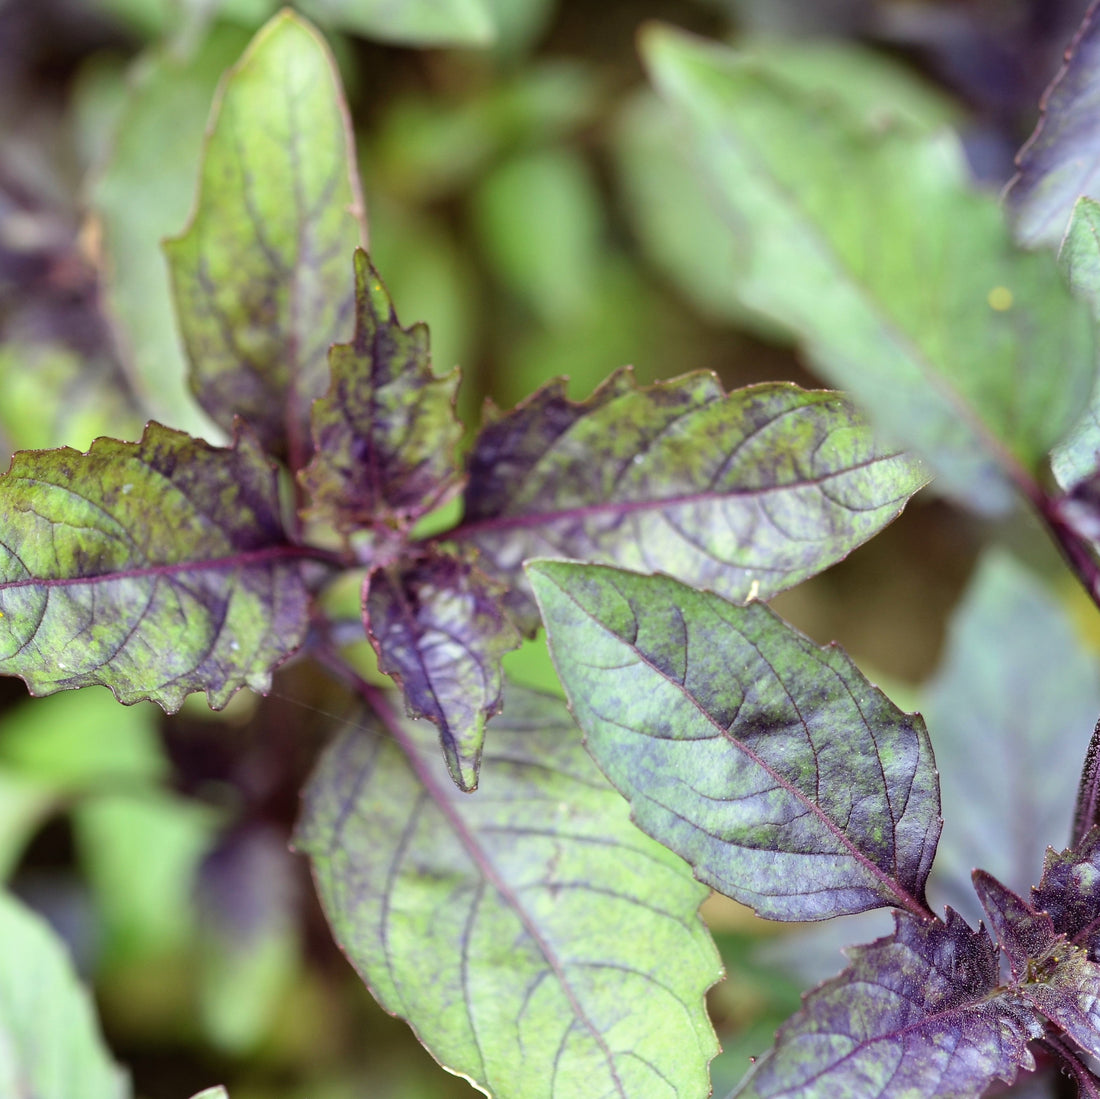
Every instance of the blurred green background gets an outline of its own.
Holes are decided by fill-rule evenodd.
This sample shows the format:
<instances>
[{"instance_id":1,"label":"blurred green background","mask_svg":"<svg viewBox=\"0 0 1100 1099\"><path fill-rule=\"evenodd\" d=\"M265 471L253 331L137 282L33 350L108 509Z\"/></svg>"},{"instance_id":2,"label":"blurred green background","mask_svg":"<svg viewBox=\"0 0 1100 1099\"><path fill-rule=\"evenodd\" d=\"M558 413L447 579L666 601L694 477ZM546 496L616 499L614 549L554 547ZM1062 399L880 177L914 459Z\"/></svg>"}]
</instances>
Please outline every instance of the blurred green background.
<instances>
[{"instance_id":1,"label":"blurred green background","mask_svg":"<svg viewBox=\"0 0 1100 1099\"><path fill-rule=\"evenodd\" d=\"M568 375L572 396L584 396L619 364L632 363L642 381L710 368L730 387L773 378L815 384L778 329L740 310L733 298L739 242L710 210L680 127L648 89L634 46L638 27L654 19L732 42L821 94L960 131L981 185L997 190L1011 175L1013 154L1035 123L1038 100L1086 6L1085 0L481 0L390 5L364 0L316 0L301 9L322 28L340 64L360 152L374 260L391 288L403 323L429 322L436 368L463 367L463 416L473 424L486 397L508 407L554 376ZM234 1099L400 1099L473 1094L467 1085L440 1072L403 1024L381 1013L330 941L302 861L285 852L301 785L320 746L348 711L340 693L301 664L285 670L271 699L241 698L215 716L199 704L168 720L153 707L120 708L98 688L30 703L18 681L0 681L0 874L61 931L97 995L109 1043L146 1099L171 1099L223 1082ZM0 451L67 444L83 449L99 433L132 438L149 416L215 438L215 430L188 399L159 240L182 229L193 199L201 138L218 78L276 6L264 0L0 0ZM947 619L991 530L924 493L893 527L832 571L776 601L778 609L818 641L836 639L900 701L937 666ZM725 1051L714 1065L715 1093L728 1089L797 1003L801 984L778 963L760 961L760 942L780 934L729 903L707 905L730 978L712 993L712 1011ZM540 641L508 659L516 678L547 686L552 679ZM1013 547L1043 571L1053 554L1026 524L1012 528ZM1066 606L1086 619L1085 600L1064 580Z\"/></svg>"}]
</instances>

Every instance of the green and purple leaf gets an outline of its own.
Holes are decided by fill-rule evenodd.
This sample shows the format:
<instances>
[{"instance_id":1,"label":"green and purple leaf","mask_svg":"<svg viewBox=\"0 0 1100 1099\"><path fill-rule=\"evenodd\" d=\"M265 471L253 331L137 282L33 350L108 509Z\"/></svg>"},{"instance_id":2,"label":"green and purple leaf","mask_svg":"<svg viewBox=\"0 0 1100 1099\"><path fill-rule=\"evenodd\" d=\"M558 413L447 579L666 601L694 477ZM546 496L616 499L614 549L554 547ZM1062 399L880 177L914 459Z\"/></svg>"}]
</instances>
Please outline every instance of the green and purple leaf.
<instances>
[{"instance_id":1,"label":"green and purple leaf","mask_svg":"<svg viewBox=\"0 0 1100 1099\"><path fill-rule=\"evenodd\" d=\"M1075 204L1081 195L1100 197L1100 20L1095 4L1090 7L1068 51L1064 64L1042 97L1037 127L1017 156L1017 172L1005 192L1005 202L1019 240L1030 246L1047 245L1056 248L1061 244Z\"/></svg>"},{"instance_id":2,"label":"green and purple leaf","mask_svg":"<svg viewBox=\"0 0 1100 1099\"><path fill-rule=\"evenodd\" d=\"M852 965L806 997L803 1008L779 1030L776 1045L729 1099L816 1099L827 1096L857 1096L861 1099L913 1099L934 1095L939 1099L977 1099L993 1081L1013 1082L1019 1069L1031 1070L1036 1066L1027 1042L1043 1034L1043 1022L1028 1008L996 994L1000 982L997 952L985 930L972 931L958 914L948 908L946 921L918 919L898 911L894 934L850 951Z\"/></svg>"},{"instance_id":3,"label":"green and purple leaf","mask_svg":"<svg viewBox=\"0 0 1100 1099\"><path fill-rule=\"evenodd\" d=\"M715 376L701 372L646 388L636 388L629 371L619 371L582 404L566 399L564 383L554 382L509 413L495 415L480 432L470 456L465 518L451 536L479 547L482 567L513 587L509 606L525 630L534 630L538 620L522 572L522 561L539 556L577 558L645 572L660 571L734 599L767 598L834 564L893 520L927 478L915 461L880 446L859 414L840 395L783 384L759 385L725 394Z\"/></svg>"},{"instance_id":4,"label":"green and purple leaf","mask_svg":"<svg viewBox=\"0 0 1100 1099\"><path fill-rule=\"evenodd\" d=\"M185 233L166 244L181 331L191 364L191 385L202 407L225 429L238 414L254 427L267 450L299 469L308 457L310 405L328 386L327 352L331 344L351 335L353 299L347 276L347 261L365 233L352 134L335 64L322 39L309 24L287 10L263 27L221 86L206 144L197 206Z\"/></svg>"},{"instance_id":5,"label":"green and purple leaf","mask_svg":"<svg viewBox=\"0 0 1100 1099\"><path fill-rule=\"evenodd\" d=\"M739 606L661 576L645 577L601 566L543 561L528 565L557 669L589 750L606 775L631 803L633 818L643 830L688 860L700 880L775 920L814 920L891 905L927 915L924 888L940 829L937 777L926 731L919 715L904 715L834 646L819 648L760 603Z\"/></svg>"},{"instance_id":6,"label":"green and purple leaf","mask_svg":"<svg viewBox=\"0 0 1100 1099\"><path fill-rule=\"evenodd\" d=\"M1001 948L1009 959L1014 980L1013 993L1058 1027L1083 1049L1095 1056L1100 1056L1100 967L1090 960L1085 949L1068 941L1064 935L1057 933L1050 914L1036 909L984 871L978 870L974 872L974 885Z\"/></svg>"},{"instance_id":7,"label":"green and purple leaf","mask_svg":"<svg viewBox=\"0 0 1100 1099\"><path fill-rule=\"evenodd\" d=\"M436 553L416 562L375 571L364 586L364 621L382 671L394 677L404 691L409 717L427 717L438 726L444 753L453 781L464 791L475 790L487 719L500 711L503 680L501 657L519 646L522 636L503 611L503 588L467 561Z\"/></svg>"},{"instance_id":8,"label":"green and purple leaf","mask_svg":"<svg viewBox=\"0 0 1100 1099\"><path fill-rule=\"evenodd\" d=\"M35 695L93 684L107 685L123 703L152 698L168 710L178 709L187 693L204 690L212 706L219 709L243 685L263 693L270 684L271 671L301 645L307 625L308 595L300 573L301 554L288 544L281 523L275 471L249 432L241 428L232 448L217 448L151 422L138 444L100 438L85 455L70 449L18 452L0 483L0 673L20 676Z\"/></svg>"},{"instance_id":9,"label":"green and purple leaf","mask_svg":"<svg viewBox=\"0 0 1100 1099\"><path fill-rule=\"evenodd\" d=\"M718 958L697 910L706 893L679 859L631 825L625 803L594 769L561 700L515 689L483 755L481 789L473 796L458 792L442 766L432 725L390 719L388 732L376 727L350 729L327 750L307 789L295 844L310 855L323 904L336 939L382 1006L405 1019L439 1062L488 1094L541 1099L567 1095L701 1099L710 1093L707 1065L718 1048L704 1006L704 992L720 976Z\"/></svg>"},{"instance_id":10,"label":"green and purple leaf","mask_svg":"<svg viewBox=\"0 0 1100 1099\"><path fill-rule=\"evenodd\" d=\"M378 528L384 541L395 528L402 530L441 501L459 479L456 451L463 429L453 410L459 379L457 369L445 378L435 378L430 367L428 328L420 323L406 330L400 326L391 299L365 252L355 251L355 332L352 342L333 346L329 356L332 379L327 395L313 404L312 427L315 451L311 464L298 474L312 501L306 517L330 521L342 533Z\"/></svg>"},{"instance_id":11,"label":"green and purple leaf","mask_svg":"<svg viewBox=\"0 0 1100 1099\"><path fill-rule=\"evenodd\" d=\"M1024 252L1015 246L996 201L972 185L960 143L947 133L930 135L897 119L883 127L835 98L827 102L788 78L762 71L737 53L666 28L654 28L645 36L645 53L659 91L680 109L695 137L696 153L711 182L709 191L748 261L738 287L740 302L797 334L815 369L861 404L891 441L926 456L947 491L982 513L1002 512L1012 505L1013 487L1039 475L1049 450L1065 436L1089 396L1095 370L1091 318L1057 278L1054 256Z\"/></svg>"}]
</instances>

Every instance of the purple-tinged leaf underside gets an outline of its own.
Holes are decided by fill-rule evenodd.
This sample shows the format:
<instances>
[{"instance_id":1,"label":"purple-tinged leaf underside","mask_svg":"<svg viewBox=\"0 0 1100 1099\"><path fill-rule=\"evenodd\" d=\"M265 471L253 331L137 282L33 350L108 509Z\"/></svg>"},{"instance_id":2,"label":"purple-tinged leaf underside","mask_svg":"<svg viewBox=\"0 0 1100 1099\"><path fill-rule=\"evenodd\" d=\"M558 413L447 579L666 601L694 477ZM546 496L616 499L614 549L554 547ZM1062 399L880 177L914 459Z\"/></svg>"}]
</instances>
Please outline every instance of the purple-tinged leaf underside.
<instances>
[{"instance_id":1,"label":"purple-tinged leaf underside","mask_svg":"<svg viewBox=\"0 0 1100 1099\"><path fill-rule=\"evenodd\" d=\"M823 1099L842 1095L865 1099L976 1099L996 1080L1012 1083L1019 1069L1030 1070L1036 1066L1027 1044L1042 1033L1043 1024L1030 1009L995 994L999 984L998 953L984 929L974 931L950 908L946 920L923 920L898 911L894 934L850 951L851 966L807 996L803 1008L779 1030L776 1045L729 1099Z\"/></svg>"},{"instance_id":2,"label":"purple-tinged leaf underside","mask_svg":"<svg viewBox=\"0 0 1100 1099\"><path fill-rule=\"evenodd\" d=\"M1009 994L1028 1004L1093 1056L1100 1056L1100 967L1090 960L1085 949L1068 941L1064 935L1057 932L1050 914L1036 909L984 871L974 871L974 884L997 940L1010 962L1014 983Z\"/></svg>"},{"instance_id":3,"label":"purple-tinged leaf underside","mask_svg":"<svg viewBox=\"0 0 1100 1099\"><path fill-rule=\"evenodd\" d=\"M925 914L924 889L940 829L938 787L931 747L920 715L905 715L867 681L837 646L818 647L760 603L738 606L665 577L646 577L601 566L542 561L528 565L557 670L592 755L613 784L628 798L637 825L689 861L700 880L775 920L814 920L891 905Z\"/></svg>"},{"instance_id":4,"label":"purple-tinged leaf underside","mask_svg":"<svg viewBox=\"0 0 1100 1099\"><path fill-rule=\"evenodd\" d=\"M298 475L311 500L306 517L330 521L341 533L380 528L383 545L395 527L402 529L439 503L448 490L457 486L459 476L456 451L463 429L453 410L459 380L457 369L445 378L435 378L430 367L428 329L419 323L406 330L400 326L389 295L364 251L355 251L355 332L352 342L333 346L329 358L332 378L328 394L313 405L312 426L315 451L310 465Z\"/></svg>"},{"instance_id":5,"label":"purple-tinged leaf underside","mask_svg":"<svg viewBox=\"0 0 1100 1099\"><path fill-rule=\"evenodd\" d=\"M1065 837L1076 781L1074 766L1051 766L1051 759L1083 758L1088 731L1100 709L1100 670L1095 659L1082 647L1079 634L1061 599L1038 575L999 548L984 554L952 619L941 663L919 706L929 729L940 775L943 828L929 889L935 909L947 902L973 924L982 916L971 885L971 872L978 865L1022 895L1034 882L1050 839Z\"/></svg>"},{"instance_id":6,"label":"purple-tinged leaf underside","mask_svg":"<svg viewBox=\"0 0 1100 1099\"><path fill-rule=\"evenodd\" d=\"M1081 195L1100 196L1100 15L1094 2L1085 17L1066 55L1065 62L1041 98L1039 122L1017 157L1017 172L1005 191L1005 203L1019 240L1028 246L1060 246L1075 204Z\"/></svg>"},{"instance_id":7,"label":"purple-tinged leaf underside","mask_svg":"<svg viewBox=\"0 0 1100 1099\"><path fill-rule=\"evenodd\" d=\"M1040 882L1032 890L1032 902L1036 908L1049 913L1055 930L1077 945L1086 949L1092 961L1100 961L1100 829L1094 828L1084 836L1076 847L1060 852L1048 849Z\"/></svg>"},{"instance_id":8,"label":"purple-tinged leaf underside","mask_svg":"<svg viewBox=\"0 0 1100 1099\"><path fill-rule=\"evenodd\" d=\"M181 332L191 365L191 385L201 406L227 430L237 414L253 425L267 450L299 468L308 458L310 405L328 384L327 353L331 344L351 334L353 296L347 275L347 261L365 233L353 138L335 64L319 34L300 17L288 11L275 16L258 34L220 89L206 143L196 209L184 234L165 243Z\"/></svg>"},{"instance_id":9,"label":"purple-tinged leaf underside","mask_svg":"<svg viewBox=\"0 0 1100 1099\"><path fill-rule=\"evenodd\" d=\"M300 555L288 544L281 524L275 471L249 432L240 429L232 448L217 448L151 422L138 444L100 438L85 455L70 449L18 452L0 483L0 674L19 675L35 695L94 684L108 685L123 703L152 698L168 710L178 709L187 693L205 690L211 705L220 709L240 686L266 691L273 669L301 645L307 625L308 595L300 574Z\"/></svg>"},{"instance_id":10,"label":"purple-tinged leaf underside","mask_svg":"<svg viewBox=\"0 0 1100 1099\"><path fill-rule=\"evenodd\" d=\"M309 855L334 936L382 1006L407 1020L438 1061L491 1095L539 1099L583 1094L587 1099L701 1099L710 1093L707 1066L717 1048L702 997L721 972L716 953L696 909L706 894L681 861L630 824L626 805L592 765L561 700L511 688L483 757L480 789L472 796L457 791L442 765L432 725L402 721L387 734L373 727L349 730L327 750L306 790L295 844Z\"/></svg>"},{"instance_id":11,"label":"purple-tinged leaf underside","mask_svg":"<svg viewBox=\"0 0 1100 1099\"><path fill-rule=\"evenodd\" d=\"M392 676L403 689L409 717L427 717L438 726L447 766L454 781L464 791L475 790L487 719L500 711L503 676L501 657L521 644L521 634L503 612L503 588L466 560L435 553L410 565L375 571L364 584L364 619L368 635L378 654L380 670Z\"/></svg>"},{"instance_id":12,"label":"purple-tinged leaf underside","mask_svg":"<svg viewBox=\"0 0 1100 1099\"><path fill-rule=\"evenodd\" d=\"M510 605L524 629L533 630L538 620L522 572L522 561L538 556L580 559L645 572L660 571L734 599L767 598L806 579L839 560L894 519L927 477L911 459L880 446L858 412L836 393L803 390L791 384L764 384L725 394L714 375L702 372L639 389L626 369L613 376L583 404L567 400L563 382L551 383L511 412L494 416L482 430L470 454L465 518L453 535L479 547L483 568L514 586Z\"/></svg>"}]
</instances>

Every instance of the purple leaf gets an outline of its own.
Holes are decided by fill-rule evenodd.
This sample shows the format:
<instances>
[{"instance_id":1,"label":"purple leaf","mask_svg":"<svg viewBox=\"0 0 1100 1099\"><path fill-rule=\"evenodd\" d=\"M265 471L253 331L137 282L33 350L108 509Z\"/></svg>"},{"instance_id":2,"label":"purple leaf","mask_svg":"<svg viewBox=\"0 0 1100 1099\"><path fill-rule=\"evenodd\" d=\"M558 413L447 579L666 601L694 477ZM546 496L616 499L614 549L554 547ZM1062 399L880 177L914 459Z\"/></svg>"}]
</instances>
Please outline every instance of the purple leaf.
<instances>
[{"instance_id":1,"label":"purple leaf","mask_svg":"<svg viewBox=\"0 0 1100 1099\"><path fill-rule=\"evenodd\" d=\"M1028 976L1029 964L1049 951L1059 937L1049 914L1037 910L986 872L976 869L972 875L975 888L997 940L1009 961L1014 979Z\"/></svg>"},{"instance_id":2,"label":"purple leaf","mask_svg":"<svg viewBox=\"0 0 1100 1099\"><path fill-rule=\"evenodd\" d=\"M502 671L500 657L520 644L522 636L503 612L502 588L470 563L448 555L436 554L406 566L373 572L364 587L364 617L369 636L378 653L380 670L393 676L404 690L409 716L426 716L439 727L444 753L453 781L466 792L476 788L486 720L501 709Z\"/></svg>"},{"instance_id":3,"label":"purple leaf","mask_svg":"<svg viewBox=\"0 0 1100 1099\"><path fill-rule=\"evenodd\" d=\"M983 871L974 871L974 884L1000 944L1009 959L1016 985L1015 993L1063 1031L1087 1052L1100 1057L1100 968L1090 960L1085 949L1070 942L1056 931L1052 918L1047 912L1037 910Z\"/></svg>"},{"instance_id":4,"label":"purple leaf","mask_svg":"<svg viewBox=\"0 0 1100 1099\"><path fill-rule=\"evenodd\" d=\"M1100 823L1100 721L1098 721L1087 749L1080 779L1075 809L1072 839L1074 845L1080 844Z\"/></svg>"},{"instance_id":5,"label":"purple leaf","mask_svg":"<svg viewBox=\"0 0 1100 1099\"><path fill-rule=\"evenodd\" d=\"M976 1099L995 1079L1011 1083L1019 1070L1036 1067L1027 1042L1041 1035L1044 1027L1033 1011L995 993L1000 985L997 953L985 930L972 931L958 914L948 908L946 922L918 919L898 911L894 934L852 951L849 968L807 996L803 1008L779 1030L776 1045L734 1094L762 1099L852 1096L861 1099L908 1099L915 1096L934 1096L938 1099Z\"/></svg>"},{"instance_id":6,"label":"purple leaf","mask_svg":"<svg viewBox=\"0 0 1100 1099\"><path fill-rule=\"evenodd\" d=\"M1087 949L1092 960L1100 960L1100 829L1093 828L1077 847L1058 853L1048 848L1042 877L1038 886L1033 888L1032 897L1035 907L1049 913L1055 930L1076 944Z\"/></svg>"},{"instance_id":7,"label":"purple leaf","mask_svg":"<svg viewBox=\"0 0 1100 1099\"><path fill-rule=\"evenodd\" d=\"M221 708L242 685L264 692L273 669L300 646L307 626L308 596L300 574L301 552L288 544L281 523L275 471L252 435L241 427L232 448L218 448L151 422L138 444L99 438L85 455L70 449L18 452L0 483L0 674L20 675L35 694L94 684L107 685L123 703L152 698L170 711L178 708L188 693L204 689L212 707Z\"/></svg>"},{"instance_id":8,"label":"purple leaf","mask_svg":"<svg viewBox=\"0 0 1100 1099\"><path fill-rule=\"evenodd\" d=\"M400 327L388 293L364 251L355 251L356 325L352 343L334 345L329 356L332 379L328 394L314 403L312 419L315 456L299 478L313 500L306 516L330 521L343 533L376 527L383 541L395 525L401 529L440 502L447 490L457 485L459 475L455 452L463 430L453 411L458 381L457 370L438 380L430 369L427 326Z\"/></svg>"},{"instance_id":9,"label":"purple leaf","mask_svg":"<svg viewBox=\"0 0 1100 1099\"><path fill-rule=\"evenodd\" d=\"M1083 195L1100 196L1100 21L1097 3L1092 3L1067 54L1066 61L1042 97L1039 123L1017 156L1017 173L1006 190L1005 201L1019 239L1027 245L1060 245L1077 199Z\"/></svg>"},{"instance_id":10,"label":"purple leaf","mask_svg":"<svg viewBox=\"0 0 1100 1099\"><path fill-rule=\"evenodd\" d=\"M700 880L775 920L814 920L891 905L925 914L924 889L940 829L937 777L928 737L919 715L905 715L863 677L838 646L819 647L759 603L741 607L660 576L646 577L602 566L537 560L527 566L547 628L554 661L589 750L611 782L629 799L638 826L689 861Z\"/></svg>"},{"instance_id":11,"label":"purple leaf","mask_svg":"<svg viewBox=\"0 0 1100 1099\"><path fill-rule=\"evenodd\" d=\"M773 383L725 394L714 375L701 372L639 390L626 369L613 376L583 404L566 399L564 382L551 383L508 414L494 414L478 436L470 456L465 521L452 535L478 546L484 568L514 586L509 604L524 628L531 631L538 621L521 568L523 560L538 556L577 558L645 572L661 571L736 600L770 597L833 564L892 520L926 478L914 461L879 446L859 414L837 394Z\"/></svg>"}]
</instances>

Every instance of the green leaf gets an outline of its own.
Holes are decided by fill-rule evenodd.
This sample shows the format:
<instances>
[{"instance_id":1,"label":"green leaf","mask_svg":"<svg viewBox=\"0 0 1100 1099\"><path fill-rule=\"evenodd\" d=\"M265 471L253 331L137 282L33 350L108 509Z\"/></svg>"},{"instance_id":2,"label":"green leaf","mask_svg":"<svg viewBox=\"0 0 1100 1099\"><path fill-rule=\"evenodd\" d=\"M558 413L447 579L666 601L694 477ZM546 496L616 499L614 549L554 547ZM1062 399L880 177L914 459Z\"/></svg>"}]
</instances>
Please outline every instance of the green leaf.
<instances>
[{"instance_id":1,"label":"green leaf","mask_svg":"<svg viewBox=\"0 0 1100 1099\"><path fill-rule=\"evenodd\" d=\"M1057 247L1062 241L1070 215L1080 195L1100 196L1100 126L1097 121L1100 104L1100 25L1095 9L1090 6L1062 67L1042 96L1040 115L1036 128L1017 156L1017 173L1006 190L1005 201L1019 239L1030 246L1047 245Z\"/></svg>"},{"instance_id":2,"label":"green leaf","mask_svg":"<svg viewBox=\"0 0 1100 1099\"><path fill-rule=\"evenodd\" d=\"M1034 574L1002 552L985 555L952 620L942 663L928 688L923 708L941 775L944 827L932 883L933 893L970 918L980 918L970 881L971 870L979 864L1016 891L1025 891L1034 880L1048 844L1067 833L1077 787L1077 762L1083 759L1100 705L1100 679L1094 655L1084 647L1070 618L1049 589ZM1051 755L1074 761L1074 765L1050 766Z\"/></svg>"},{"instance_id":3,"label":"green leaf","mask_svg":"<svg viewBox=\"0 0 1100 1099\"><path fill-rule=\"evenodd\" d=\"M335 65L321 38L309 24L287 10L265 25L221 87L205 148L197 206L185 234L166 243L181 331L191 363L191 384L200 403L223 428L230 429L237 414L251 422L269 452L286 456L296 469L308 458L310 404L326 389L328 346L349 335L352 305L346 262L365 231L352 134Z\"/></svg>"},{"instance_id":4,"label":"green leaf","mask_svg":"<svg viewBox=\"0 0 1100 1099\"><path fill-rule=\"evenodd\" d=\"M1051 257L1016 250L995 200L971 186L959 143L949 135L932 136L900 122L874 127L836 102L827 104L725 49L661 28L646 37L646 54L660 91L684 112L698 139L697 147L720 210L748 257L740 300L798 334L816 370L853 395L892 439L927 456L948 492L985 514L1003 511L1011 503L1010 483L1039 472L1046 454L1066 433L1088 397L1094 374L1091 323L1058 280Z\"/></svg>"},{"instance_id":5,"label":"green leaf","mask_svg":"<svg viewBox=\"0 0 1100 1099\"><path fill-rule=\"evenodd\" d=\"M72 811L73 833L83 873L92 891L102 934L101 963L104 967L154 963L186 947L195 930L194 875L203 856L209 848L218 823L211 808L164 791L139 787L126 793L113 793L81 800Z\"/></svg>"},{"instance_id":6,"label":"green leaf","mask_svg":"<svg viewBox=\"0 0 1100 1099\"><path fill-rule=\"evenodd\" d=\"M568 325L591 307L598 266L606 246L599 192L586 163L578 152L555 146L546 149L528 150L501 163L485 176L473 195L473 218L484 256L502 289L520 300L547 326ZM532 209L540 213L533 219Z\"/></svg>"},{"instance_id":7,"label":"green leaf","mask_svg":"<svg viewBox=\"0 0 1100 1099\"><path fill-rule=\"evenodd\" d=\"M496 415L483 428L470 454L465 521L451 536L478 546L482 567L513 586L509 605L527 631L538 623L522 571L523 560L538 556L575 557L648 572L660 570L733 599L767 598L825 569L887 525L924 482L924 473L912 460L881 447L856 411L836 393L804 391L790 384L765 384L725 394L713 374L698 373L640 390L626 370L611 377L586 403L569 402L562 381L548 385L510 413Z\"/></svg>"},{"instance_id":8,"label":"green leaf","mask_svg":"<svg viewBox=\"0 0 1100 1099\"><path fill-rule=\"evenodd\" d=\"M332 381L327 395L313 405L312 424L315 452L311 463L298 476L312 499L305 516L332 522L340 532L377 530L383 554L394 527L407 530L415 520L441 502L458 481L456 449L464 429L453 413L459 379L457 368L447 378L435 379L430 364L427 327L420 323L406 330L400 326L389 295L364 251L355 251L355 334L351 343L334 345L330 354Z\"/></svg>"},{"instance_id":9,"label":"green leaf","mask_svg":"<svg viewBox=\"0 0 1100 1099\"><path fill-rule=\"evenodd\" d=\"M364 36L400 45L418 47L485 47L496 40L495 23L488 0L401 0L397 4L391 0L309 0L303 7L321 22L332 23Z\"/></svg>"},{"instance_id":10,"label":"green leaf","mask_svg":"<svg viewBox=\"0 0 1100 1099\"><path fill-rule=\"evenodd\" d=\"M128 1099L132 1093L127 1079L112 1061L100 1035L91 999L76 977L64 947L45 923L6 893L0 892L0 1095L41 1099Z\"/></svg>"},{"instance_id":11,"label":"green leaf","mask_svg":"<svg viewBox=\"0 0 1100 1099\"><path fill-rule=\"evenodd\" d=\"M502 588L469 562L439 554L397 568L376 571L366 582L363 599L365 628L378 654L380 670L394 677L404 691L409 717L427 717L438 726L445 757L453 780L463 791L475 790L487 719L500 711L503 680L501 657L521 644L521 634L503 612Z\"/></svg>"},{"instance_id":12,"label":"green leaf","mask_svg":"<svg viewBox=\"0 0 1100 1099\"><path fill-rule=\"evenodd\" d=\"M27 845L35 833L57 807L58 799L56 791L46 784L0 765L0 882L6 880L18 863Z\"/></svg>"},{"instance_id":13,"label":"green leaf","mask_svg":"<svg viewBox=\"0 0 1100 1099\"><path fill-rule=\"evenodd\" d=\"M628 820L626 806L588 760L561 700L518 690L510 694L483 758L481 787L475 795L460 794L442 769L432 726L404 723L389 735L373 727L348 731L328 749L307 789L296 844L308 853L335 937L383 1007L406 1019L439 1062L489 1094L540 1099L568 1095L701 1099L710 1094L706 1066L717 1049L702 998L719 973L717 955L696 910L705 893L679 859L638 832Z\"/></svg>"},{"instance_id":14,"label":"green leaf","mask_svg":"<svg viewBox=\"0 0 1100 1099\"><path fill-rule=\"evenodd\" d=\"M130 94L112 140L110 157L93 182L90 200L102 231L104 297L108 314L115 323L118 345L132 383L150 417L195 435L208 436L216 429L196 405L188 386L184 350L176 327L169 273L160 243L187 219L195 197L190 166L198 163L211 100L222 72L239 56L248 39L240 29L222 26L207 34L192 56L182 57L177 49L143 57L132 75ZM78 444L69 437L40 445ZM109 433L120 433L117 421Z\"/></svg>"},{"instance_id":15,"label":"green leaf","mask_svg":"<svg viewBox=\"0 0 1100 1099\"><path fill-rule=\"evenodd\" d=\"M13 451L61 446L88 447L96 437L111 432L138 432L147 417L141 416L116 371L103 358L82 356L59 344L36 344L8 339L0 349L0 392L4 393L0 409L0 456L6 461Z\"/></svg>"},{"instance_id":16,"label":"green leaf","mask_svg":"<svg viewBox=\"0 0 1100 1099\"><path fill-rule=\"evenodd\" d=\"M930 745L920 715L904 715L861 674L837 646L820 648L787 625L763 604L737 606L662 576L640 576L600 566L543 561L528 565L557 669L589 751L613 784L629 799L637 825L689 861L699 879L772 919L813 920L890 905L925 915L924 888L940 829L937 778Z\"/></svg>"},{"instance_id":17,"label":"green leaf","mask_svg":"<svg viewBox=\"0 0 1100 1099\"><path fill-rule=\"evenodd\" d=\"M1075 294L1088 303L1095 320L1100 321L1100 203L1082 196L1074 205L1072 217L1059 253L1059 261L1062 271ZM1067 492L1095 474L1100 466L1100 378L1099 376L1086 409L1071 432L1051 453L1051 468L1057 482Z\"/></svg>"},{"instance_id":18,"label":"green leaf","mask_svg":"<svg viewBox=\"0 0 1100 1099\"><path fill-rule=\"evenodd\" d=\"M72 450L19 452L0 484L0 674L19 675L34 694L103 683L124 703L149 698L174 711L189 692L205 690L211 706L221 708L242 685L263 693L270 684L271 670L300 646L307 626L307 597L295 548L288 546L282 529L274 470L248 433L242 431L231 449L216 448L151 422L139 444L100 438L85 455Z\"/></svg>"},{"instance_id":19,"label":"green leaf","mask_svg":"<svg viewBox=\"0 0 1100 1099\"><path fill-rule=\"evenodd\" d=\"M618 114L613 143L617 172L634 230L651 259L683 295L707 317L757 329L772 339L785 330L780 320L760 317L745 308L737 293L749 260L743 241L711 200L709 181L700 175L678 113L650 91L633 97ZM882 54L847 43L786 37L781 39L739 39L739 45L760 71L771 73L823 101L837 101L878 126L896 118L929 132L948 124L957 112L951 102Z\"/></svg>"}]
</instances>

